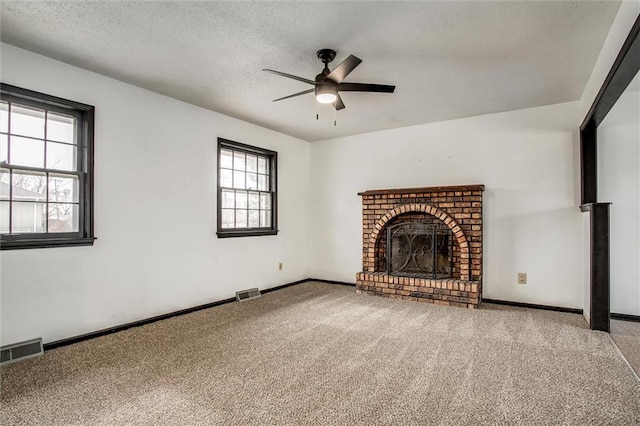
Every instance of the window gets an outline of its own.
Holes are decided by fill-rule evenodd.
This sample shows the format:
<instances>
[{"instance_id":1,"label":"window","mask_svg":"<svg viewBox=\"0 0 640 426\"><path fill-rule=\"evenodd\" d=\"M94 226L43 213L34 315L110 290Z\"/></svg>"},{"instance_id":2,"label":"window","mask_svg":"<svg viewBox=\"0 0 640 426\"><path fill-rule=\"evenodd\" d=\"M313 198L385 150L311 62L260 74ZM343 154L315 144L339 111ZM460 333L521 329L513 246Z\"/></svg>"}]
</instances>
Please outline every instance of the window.
<instances>
[{"instance_id":1,"label":"window","mask_svg":"<svg viewBox=\"0 0 640 426\"><path fill-rule=\"evenodd\" d=\"M1 83L0 93L0 249L19 249L87 245L93 245L92 215L94 107Z\"/></svg>"},{"instance_id":2,"label":"window","mask_svg":"<svg viewBox=\"0 0 640 426\"><path fill-rule=\"evenodd\" d=\"M277 235L277 205L276 190L277 152L250 146L219 138L218 145L218 238L266 235Z\"/></svg>"}]
</instances>

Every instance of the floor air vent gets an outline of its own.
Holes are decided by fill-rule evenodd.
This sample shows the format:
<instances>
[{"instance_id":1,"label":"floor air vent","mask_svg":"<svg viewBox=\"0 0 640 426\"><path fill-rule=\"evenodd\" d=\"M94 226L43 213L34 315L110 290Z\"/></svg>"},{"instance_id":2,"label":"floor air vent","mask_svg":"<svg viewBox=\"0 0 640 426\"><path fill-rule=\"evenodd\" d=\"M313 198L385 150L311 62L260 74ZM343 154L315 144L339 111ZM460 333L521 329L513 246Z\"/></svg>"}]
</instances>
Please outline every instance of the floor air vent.
<instances>
[{"instance_id":1,"label":"floor air vent","mask_svg":"<svg viewBox=\"0 0 640 426\"><path fill-rule=\"evenodd\" d=\"M253 289L244 290L236 292L236 300L239 301L243 301L261 297L260 289L256 288L251 288Z\"/></svg>"},{"instance_id":2,"label":"floor air vent","mask_svg":"<svg viewBox=\"0 0 640 426\"><path fill-rule=\"evenodd\" d=\"M32 340L0 347L0 365L6 365L34 357L39 356L43 354L43 349L42 338Z\"/></svg>"}]
</instances>

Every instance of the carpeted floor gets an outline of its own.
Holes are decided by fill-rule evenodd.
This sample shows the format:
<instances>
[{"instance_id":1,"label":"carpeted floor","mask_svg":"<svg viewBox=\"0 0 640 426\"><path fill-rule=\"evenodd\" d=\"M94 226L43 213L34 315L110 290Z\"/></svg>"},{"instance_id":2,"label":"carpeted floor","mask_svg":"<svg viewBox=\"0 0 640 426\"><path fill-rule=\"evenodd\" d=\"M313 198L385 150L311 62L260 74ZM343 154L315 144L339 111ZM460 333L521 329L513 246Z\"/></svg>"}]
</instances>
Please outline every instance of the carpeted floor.
<instances>
[{"instance_id":1,"label":"carpeted floor","mask_svg":"<svg viewBox=\"0 0 640 426\"><path fill-rule=\"evenodd\" d=\"M611 320L610 326L611 336L633 369L634 369L638 376L640 376L640 323L627 321Z\"/></svg>"},{"instance_id":2,"label":"carpeted floor","mask_svg":"<svg viewBox=\"0 0 640 426\"><path fill-rule=\"evenodd\" d=\"M605 333L589 331L580 315L488 305L476 311L355 294L353 288L326 284L306 283L264 295L261 299L213 308L50 351L42 357L2 368L0 423L4 425L114 425L211 425L215 424L256 425L355 425L481 425L640 425L640 383Z\"/></svg>"}]
</instances>

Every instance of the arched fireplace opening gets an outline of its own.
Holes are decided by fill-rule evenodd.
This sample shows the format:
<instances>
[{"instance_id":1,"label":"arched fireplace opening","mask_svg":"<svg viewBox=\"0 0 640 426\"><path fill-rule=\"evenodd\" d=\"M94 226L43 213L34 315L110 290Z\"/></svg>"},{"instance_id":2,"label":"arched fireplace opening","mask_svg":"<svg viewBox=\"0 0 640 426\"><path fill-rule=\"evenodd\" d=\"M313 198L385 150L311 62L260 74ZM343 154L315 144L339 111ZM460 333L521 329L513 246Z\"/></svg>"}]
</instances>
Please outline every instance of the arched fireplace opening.
<instances>
[{"instance_id":1,"label":"arched fireplace opening","mask_svg":"<svg viewBox=\"0 0 640 426\"><path fill-rule=\"evenodd\" d=\"M410 221L387 226L386 232L386 270L389 275L401 276L405 277L438 279L453 278L453 240L451 230L442 224L436 224L417 221Z\"/></svg>"}]
</instances>

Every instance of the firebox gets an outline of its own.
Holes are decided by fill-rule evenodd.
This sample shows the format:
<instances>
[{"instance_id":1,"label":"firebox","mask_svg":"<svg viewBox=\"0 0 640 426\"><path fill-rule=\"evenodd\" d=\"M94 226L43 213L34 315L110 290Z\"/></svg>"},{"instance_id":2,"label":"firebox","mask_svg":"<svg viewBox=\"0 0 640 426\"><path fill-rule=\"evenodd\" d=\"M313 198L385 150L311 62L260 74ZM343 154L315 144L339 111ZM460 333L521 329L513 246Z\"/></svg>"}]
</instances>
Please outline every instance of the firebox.
<instances>
[{"instance_id":1,"label":"firebox","mask_svg":"<svg viewBox=\"0 0 640 426\"><path fill-rule=\"evenodd\" d=\"M452 261L451 232L447 227L437 224L418 222L407 222L387 227L387 273L391 275L437 279L452 278Z\"/></svg>"}]
</instances>

